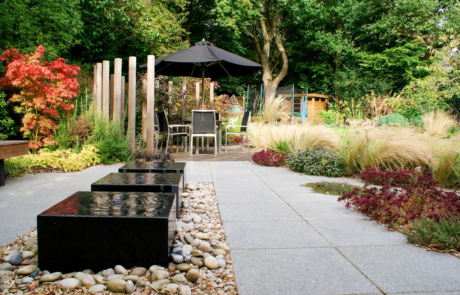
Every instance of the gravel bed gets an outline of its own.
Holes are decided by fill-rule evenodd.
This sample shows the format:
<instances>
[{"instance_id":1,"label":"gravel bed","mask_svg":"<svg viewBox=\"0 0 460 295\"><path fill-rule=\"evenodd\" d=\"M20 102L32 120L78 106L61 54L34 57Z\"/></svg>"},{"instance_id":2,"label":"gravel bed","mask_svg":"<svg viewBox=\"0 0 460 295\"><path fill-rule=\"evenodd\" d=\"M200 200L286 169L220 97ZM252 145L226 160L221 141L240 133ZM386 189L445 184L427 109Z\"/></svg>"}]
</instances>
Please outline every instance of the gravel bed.
<instances>
[{"instance_id":1,"label":"gravel bed","mask_svg":"<svg viewBox=\"0 0 460 295\"><path fill-rule=\"evenodd\" d=\"M225 234L220 217L219 210L214 188L212 183L187 183L183 196L184 206L181 212L181 217L177 224L175 241L171 256L171 261L167 268L154 265L148 268L138 267L127 269L120 265L104 270L93 270L87 269L65 274L58 272L50 273L45 270L38 269L37 229L19 237L16 241L0 248L0 294L8 295L35 294L86 294L90 293L101 294L121 293L146 295L151 294L174 294L185 295L224 294L233 295L238 293L230 255L230 249L227 244Z\"/></svg>"}]
</instances>

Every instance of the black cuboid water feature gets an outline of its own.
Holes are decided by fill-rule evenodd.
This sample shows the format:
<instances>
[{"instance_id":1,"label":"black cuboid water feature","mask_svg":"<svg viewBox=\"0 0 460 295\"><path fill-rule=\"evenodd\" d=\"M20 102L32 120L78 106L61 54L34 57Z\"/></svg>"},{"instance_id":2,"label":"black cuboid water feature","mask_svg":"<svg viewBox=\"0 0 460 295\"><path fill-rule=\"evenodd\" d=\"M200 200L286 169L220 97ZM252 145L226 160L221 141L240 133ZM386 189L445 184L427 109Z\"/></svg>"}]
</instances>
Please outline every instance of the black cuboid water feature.
<instances>
[{"instance_id":1,"label":"black cuboid water feature","mask_svg":"<svg viewBox=\"0 0 460 295\"><path fill-rule=\"evenodd\" d=\"M96 272L120 264L128 269L135 266L149 267L156 264L168 267L169 256L174 239L176 224L176 198L174 193L116 192L76 192L76 193L37 216L38 236L38 259L40 269L52 272L70 272L90 268Z\"/></svg>"},{"instance_id":2,"label":"black cuboid water feature","mask_svg":"<svg viewBox=\"0 0 460 295\"><path fill-rule=\"evenodd\" d=\"M181 173L184 175L183 180L183 186L185 187L186 176L185 173L185 168L186 162L131 162L119 168L118 172L123 173Z\"/></svg>"},{"instance_id":3,"label":"black cuboid water feature","mask_svg":"<svg viewBox=\"0 0 460 295\"><path fill-rule=\"evenodd\" d=\"M91 184L91 191L108 191L131 192L172 192L176 194L176 215L179 219L180 209L182 205L183 181L183 174L179 173L111 173Z\"/></svg>"}]
</instances>

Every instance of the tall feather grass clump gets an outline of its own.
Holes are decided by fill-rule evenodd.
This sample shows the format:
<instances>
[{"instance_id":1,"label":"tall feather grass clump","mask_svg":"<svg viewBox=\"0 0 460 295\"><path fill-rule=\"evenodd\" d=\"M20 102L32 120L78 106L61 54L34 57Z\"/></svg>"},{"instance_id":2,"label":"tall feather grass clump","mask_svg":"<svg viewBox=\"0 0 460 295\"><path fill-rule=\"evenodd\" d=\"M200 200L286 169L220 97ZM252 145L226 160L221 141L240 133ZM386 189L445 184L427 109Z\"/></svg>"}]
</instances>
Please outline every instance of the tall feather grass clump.
<instances>
[{"instance_id":1,"label":"tall feather grass clump","mask_svg":"<svg viewBox=\"0 0 460 295\"><path fill-rule=\"evenodd\" d=\"M282 105L285 100L282 96L275 97L275 95L271 95L271 96L265 99L263 104L262 113L260 119L261 122L269 121L273 119L280 118L287 116L286 112L282 110Z\"/></svg>"},{"instance_id":2,"label":"tall feather grass clump","mask_svg":"<svg viewBox=\"0 0 460 295\"><path fill-rule=\"evenodd\" d=\"M400 168L407 169L412 169L416 167L433 164L434 158L432 158L433 150L424 141L422 137L418 136L413 131L401 128L394 129L374 128L370 129L350 130L341 141L340 152L347 167L352 169L360 171L364 170L366 166L379 167L385 169L396 169Z\"/></svg>"},{"instance_id":3,"label":"tall feather grass clump","mask_svg":"<svg viewBox=\"0 0 460 295\"><path fill-rule=\"evenodd\" d=\"M249 132L252 144L257 148L270 149L276 150L276 148L281 141L289 145L291 151L294 152L308 148L312 148L316 146L321 147L326 147L334 150L338 148L340 137L330 129L324 126L298 125L281 125L275 126L258 122L250 123Z\"/></svg>"},{"instance_id":4,"label":"tall feather grass clump","mask_svg":"<svg viewBox=\"0 0 460 295\"><path fill-rule=\"evenodd\" d=\"M446 134L450 128L457 125L456 121L450 116L445 112L439 111L437 112L433 112L425 114L422 117L423 123L423 127L426 135L433 136L437 136Z\"/></svg>"}]
</instances>

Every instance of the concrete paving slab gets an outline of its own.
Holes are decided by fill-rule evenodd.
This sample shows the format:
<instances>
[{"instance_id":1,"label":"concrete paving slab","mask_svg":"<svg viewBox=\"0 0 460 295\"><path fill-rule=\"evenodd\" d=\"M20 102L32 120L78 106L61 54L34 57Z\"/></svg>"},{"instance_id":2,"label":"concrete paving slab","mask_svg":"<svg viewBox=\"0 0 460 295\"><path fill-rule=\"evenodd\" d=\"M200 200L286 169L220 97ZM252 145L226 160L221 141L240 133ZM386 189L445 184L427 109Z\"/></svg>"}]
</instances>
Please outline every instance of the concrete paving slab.
<instances>
[{"instance_id":1,"label":"concrete paving slab","mask_svg":"<svg viewBox=\"0 0 460 295\"><path fill-rule=\"evenodd\" d=\"M331 247L331 245L309 225L305 222L291 221L263 222L234 222L226 221L224 226L228 241L231 241L230 246L232 250L243 249L251 249L258 248L263 249L274 248L278 249L285 248L300 248L323 247Z\"/></svg>"},{"instance_id":2,"label":"concrete paving slab","mask_svg":"<svg viewBox=\"0 0 460 295\"><path fill-rule=\"evenodd\" d=\"M243 295L256 295L315 294L346 294L379 293L378 289L374 286L342 256L333 249L329 248L306 248L304 249L273 249L239 250L232 251L235 273L237 279L239 292Z\"/></svg>"},{"instance_id":3,"label":"concrete paving slab","mask_svg":"<svg viewBox=\"0 0 460 295\"><path fill-rule=\"evenodd\" d=\"M277 190L277 195L279 195L285 202L290 203L337 203L337 200L338 196L333 195L329 195L314 193L309 193L308 191L302 192L285 192L287 191L279 192Z\"/></svg>"},{"instance_id":4,"label":"concrete paving slab","mask_svg":"<svg viewBox=\"0 0 460 295\"><path fill-rule=\"evenodd\" d=\"M301 217L300 217L288 206L284 204L219 204L220 213L223 221L280 221L293 220L302 221Z\"/></svg>"},{"instance_id":5,"label":"concrete paving slab","mask_svg":"<svg viewBox=\"0 0 460 295\"><path fill-rule=\"evenodd\" d=\"M250 203L254 204L265 203L265 204L282 203L284 204L284 202L279 196L275 194L272 190L262 189L263 190L258 190L230 192L226 191L220 192L216 194L219 204L245 204Z\"/></svg>"},{"instance_id":6,"label":"concrete paving slab","mask_svg":"<svg viewBox=\"0 0 460 295\"><path fill-rule=\"evenodd\" d=\"M406 238L400 233L392 231L388 231L386 227L372 220L362 220L350 219L345 222L342 220L317 220L309 221L310 225L320 232L322 236L335 246L366 246L371 245L375 246L380 245L406 245Z\"/></svg>"},{"instance_id":7,"label":"concrete paving slab","mask_svg":"<svg viewBox=\"0 0 460 295\"><path fill-rule=\"evenodd\" d=\"M349 219L365 219L366 217L360 213L355 211L351 209L346 209L342 203L337 202L333 203L326 203L329 205L327 206L323 203L290 203L290 206L300 214L304 218L307 220L333 220L342 219L340 220Z\"/></svg>"},{"instance_id":8,"label":"concrete paving slab","mask_svg":"<svg viewBox=\"0 0 460 295\"><path fill-rule=\"evenodd\" d=\"M31 230L36 227L36 218L20 218L22 219L14 218L0 218L0 245L2 246L10 243L17 239L20 235L28 233Z\"/></svg>"},{"instance_id":9,"label":"concrete paving slab","mask_svg":"<svg viewBox=\"0 0 460 295\"><path fill-rule=\"evenodd\" d=\"M448 254L435 252L430 252L425 249L409 245L402 246L377 246L355 247L337 247L343 254L385 292L392 292L396 293L400 292L449 291L456 291L460 290L460 259Z\"/></svg>"}]
</instances>

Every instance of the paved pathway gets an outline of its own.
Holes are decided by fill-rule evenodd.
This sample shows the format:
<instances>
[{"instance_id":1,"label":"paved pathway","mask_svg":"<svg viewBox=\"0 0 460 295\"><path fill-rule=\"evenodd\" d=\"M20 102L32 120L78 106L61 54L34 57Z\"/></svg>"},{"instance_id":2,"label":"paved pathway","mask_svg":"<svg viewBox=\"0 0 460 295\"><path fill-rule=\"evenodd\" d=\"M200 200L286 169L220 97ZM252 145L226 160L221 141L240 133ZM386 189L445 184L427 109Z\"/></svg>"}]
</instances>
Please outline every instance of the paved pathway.
<instances>
[{"instance_id":1,"label":"paved pathway","mask_svg":"<svg viewBox=\"0 0 460 295\"><path fill-rule=\"evenodd\" d=\"M188 181L214 181L222 219L230 246L239 290L242 295L271 294L460 294L460 260L451 255L433 252L407 244L403 235L389 231L383 226L354 211L345 209L343 204L337 202L337 196L332 196L312 193L311 189L300 185L309 182L316 182L328 178L302 175L283 168L264 167L250 162L187 162Z\"/></svg>"},{"instance_id":2,"label":"paved pathway","mask_svg":"<svg viewBox=\"0 0 460 295\"><path fill-rule=\"evenodd\" d=\"M367 219L362 215L346 208L336 201L337 197L313 193L301 184L322 180L327 178L302 175L283 168L263 167L250 162L187 162L187 181L214 182L225 229L232 252L239 291L242 295L305 294L447 294L460 295L460 260L450 255L432 252L406 244L402 234L387 231L385 227ZM116 172L120 165L93 167L77 173L56 173L29 175L20 178L8 180L6 186L0 188L0 246L13 241L17 235L26 233L35 226L35 216L77 190L89 190L92 182L111 172Z\"/></svg>"}]
</instances>

